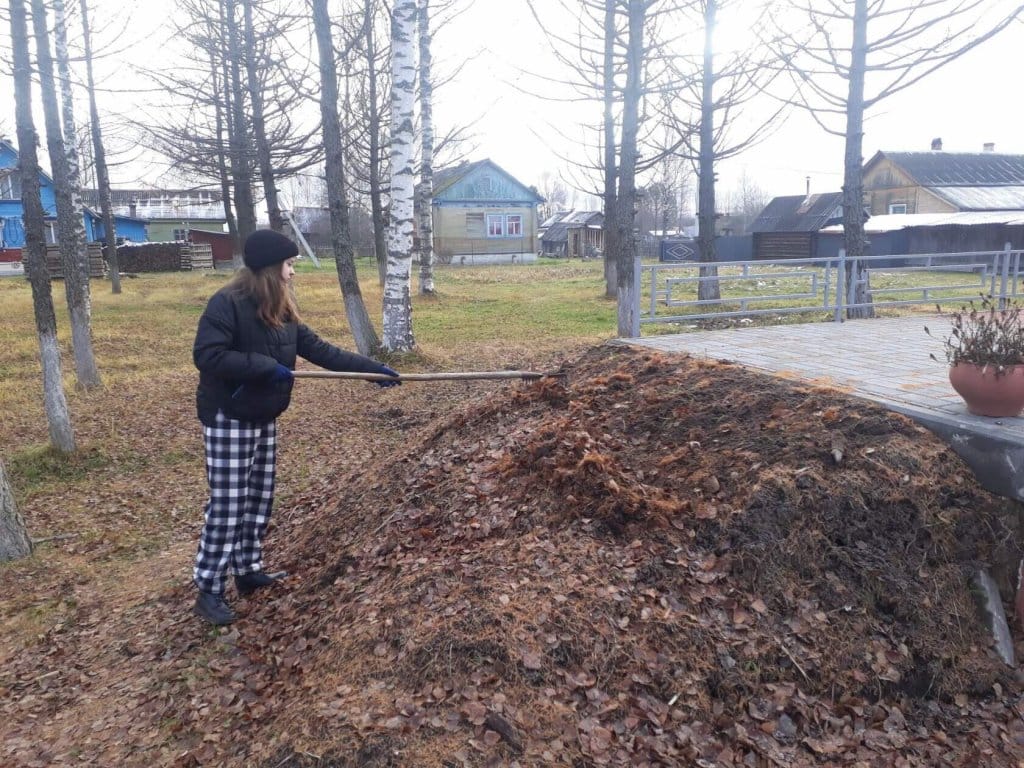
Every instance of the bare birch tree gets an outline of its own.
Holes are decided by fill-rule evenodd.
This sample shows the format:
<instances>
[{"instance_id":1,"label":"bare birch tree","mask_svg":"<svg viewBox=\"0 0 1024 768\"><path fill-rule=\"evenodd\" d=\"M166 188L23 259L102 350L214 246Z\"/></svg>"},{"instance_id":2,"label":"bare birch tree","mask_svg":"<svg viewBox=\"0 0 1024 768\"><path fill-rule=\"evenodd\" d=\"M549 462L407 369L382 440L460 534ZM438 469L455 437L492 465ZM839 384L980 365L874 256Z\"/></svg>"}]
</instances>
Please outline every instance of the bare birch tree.
<instances>
[{"instance_id":1,"label":"bare birch tree","mask_svg":"<svg viewBox=\"0 0 1024 768\"><path fill-rule=\"evenodd\" d=\"M83 35L84 59L86 70L86 84L89 102L91 135L93 158L106 244L106 253L113 294L121 294L121 289L117 248L117 238L113 214L109 175L96 97L96 88L93 67L93 57L89 16L88 0L80 0L80 10Z\"/></svg>"},{"instance_id":2,"label":"bare birch tree","mask_svg":"<svg viewBox=\"0 0 1024 768\"><path fill-rule=\"evenodd\" d=\"M373 355L380 349L380 342L372 325L360 292L351 239L342 136L338 108L338 80L331 22L326 0L312 0L314 27L318 50L321 86L320 105L325 153L325 174L331 221L331 236L339 282L349 325L359 351L366 355Z\"/></svg>"},{"instance_id":3,"label":"bare birch tree","mask_svg":"<svg viewBox=\"0 0 1024 768\"><path fill-rule=\"evenodd\" d=\"M396 0L392 9L391 42L392 65L391 72L391 145L390 152L391 174L391 196L387 270L383 300L383 347L390 352L404 352L412 350L414 343L410 289L413 231L414 152L415 136L413 120L416 75L415 42L417 13L416 0Z\"/></svg>"},{"instance_id":4,"label":"bare birch tree","mask_svg":"<svg viewBox=\"0 0 1024 768\"><path fill-rule=\"evenodd\" d=\"M36 149L38 138L32 116L31 65L28 41L28 27L24 0L9 0L15 99L15 118L19 149L19 171L21 176L25 237L24 260L26 272L32 288L34 313L39 343L43 380L44 409L48 420L50 441L53 447L62 452L73 452L76 446L68 408L64 392L56 322L45 250L44 215L40 194L40 169Z\"/></svg>"},{"instance_id":5,"label":"bare birch tree","mask_svg":"<svg viewBox=\"0 0 1024 768\"><path fill-rule=\"evenodd\" d=\"M80 187L76 178L71 175L69 156L75 146L73 140L65 143L62 130L62 121L56 93L56 81L50 45L46 10L43 0L32 0L31 7L48 151L53 172L57 211L58 246L62 263L66 297L69 310L76 375L79 386L88 389L101 385L92 346L90 318L91 306L89 291L89 266L85 240Z\"/></svg>"},{"instance_id":6,"label":"bare birch tree","mask_svg":"<svg viewBox=\"0 0 1024 768\"><path fill-rule=\"evenodd\" d=\"M864 257L868 247L864 230L863 145L865 115L885 99L908 88L994 36L1024 14L1024 6L989 0L826 0L790 0L807 22L806 36L780 36L779 48L789 72L800 89L795 103L807 110L826 132L845 137L843 197L844 244L847 258L847 300L849 318L873 316Z\"/></svg>"},{"instance_id":7,"label":"bare birch tree","mask_svg":"<svg viewBox=\"0 0 1024 768\"><path fill-rule=\"evenodd\" d=\"M435 260L432 219L434 134L433 121L433 90L431 64L430 0L419 0L418 24L419 34L419 93L420 115L420 178L417 190L417 200L419 212L419 248L420 270L419 282L420 294L435 294L434 274L433 270Z\"/></svg>"},{"instance_id":8,"label":"bare birch tree","mask_svg":"<svg viewBox=\"0 0 1024 768\"><path fill-rule=\"evenodd\" d=\"M17 508L12 488L8 479L2 459L0 459L0 563L24 557L30 554L32 550L32 542L28 535L25 523Z\"/></svg>"}]
</instances>

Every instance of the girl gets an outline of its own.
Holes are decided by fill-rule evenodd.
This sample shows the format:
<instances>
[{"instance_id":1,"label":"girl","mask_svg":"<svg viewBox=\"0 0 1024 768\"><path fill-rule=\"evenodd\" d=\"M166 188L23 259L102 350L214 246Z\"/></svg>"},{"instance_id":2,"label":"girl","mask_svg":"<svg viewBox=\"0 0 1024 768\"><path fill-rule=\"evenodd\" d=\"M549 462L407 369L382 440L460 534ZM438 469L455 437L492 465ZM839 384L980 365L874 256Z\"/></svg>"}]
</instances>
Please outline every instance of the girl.
<instances>
[{"instance_id":1,"label":"girl","mask_svg":"<svg viewBox=\"0 0 1024 768\"><path fill-rule=\"evenodd\" d=\"M324 341L300 321L291 288L297 246L286 236L271 230L257 230L244 243L244 267L210 299L199 322L192 358L200 373L196 407L203 426L209 494L194 570L194 581L199 591L193 611L211 624L222 625L235 621L235 614L224 599L227 573L234 574L237 591L242 596L272 584L286 574L263 572L261 550L273 503L275 469L276 419L288 407L293 383L292 371L298 355L328 370L379 373L396 377L395 381L378 382L382 387L399 384L397 372L368 357L346 352Z\"/></svg>"}]
</instances>

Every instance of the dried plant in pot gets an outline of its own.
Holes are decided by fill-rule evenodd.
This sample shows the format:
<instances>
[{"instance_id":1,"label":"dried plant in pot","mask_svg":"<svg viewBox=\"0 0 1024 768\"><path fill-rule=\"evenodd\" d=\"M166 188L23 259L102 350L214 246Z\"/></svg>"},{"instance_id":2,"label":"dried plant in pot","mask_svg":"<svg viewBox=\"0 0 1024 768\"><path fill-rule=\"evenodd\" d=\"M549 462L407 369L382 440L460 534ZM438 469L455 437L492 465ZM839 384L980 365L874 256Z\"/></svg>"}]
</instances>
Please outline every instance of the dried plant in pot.
<instances>
[{"instance_id":1,"label":"dried plant in pot","mask_svg":"<svg viewBox=\"0 0 1024 768\"><path fill-rule=\"evenodd\" d=\"M948 314L951 320L951 331L942 338L951 385L964 400L970 413L990 417L1018 416L1024 407L1024 309L1012 303L1001 309L991 296L981 296L980 306L972 303ZM931 336L931 332L926 326L925 331Z\"/></svg>"}]
</instances>

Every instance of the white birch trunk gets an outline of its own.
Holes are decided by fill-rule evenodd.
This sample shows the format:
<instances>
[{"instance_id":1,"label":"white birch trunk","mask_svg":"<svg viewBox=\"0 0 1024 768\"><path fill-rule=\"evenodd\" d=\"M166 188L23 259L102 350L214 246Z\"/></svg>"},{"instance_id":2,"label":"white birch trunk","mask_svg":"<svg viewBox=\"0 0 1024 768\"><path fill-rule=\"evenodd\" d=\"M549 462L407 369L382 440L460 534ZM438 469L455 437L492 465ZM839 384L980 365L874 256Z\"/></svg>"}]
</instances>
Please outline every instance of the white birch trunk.
<instances>
[{"instance_id":1,"label":"white birch trunk","mask_svg":"<svg viewBox=\"0 0 1024 768\"><path fill-rule=\"evenodd\" d=\"M84 223L84 208L82 194L80 163L76 138L77 134L73 103L67 35L67 20L64 0L53 0L56 18L55 41L56 58L61 95L62 111L71 212L69 227L73 235L73 244L76 262L84 267L84 278L76 288L81 293L74 305L75 310L71 314L73 351L79 383L86 388L97 388L101 383L93 351L91 333L91 299L87 239Z\"/></svg>"},{"instance_id":2,"label":"white birch trunk","mask_svg":"<svg viewBox=\"0 0 1024 768\"><path fill-rule=\"evenodd\" d=\"M65 289L71 325L73 353L78 384L87 389L98 387L100 382L92 347L91 330L91 309L88 259L85 243L80 184L77 173L78 157L74 145L74 134L66 131L69 120L73 129L73 110L70 105L70 81L61 84L62 93L66 92L63 120L57 101L54 65L50 52L49 36L43 0L32 0L32 14L36 40L38 66L49 154L53 170L57 208L59 247L64 274ZM75 165L73 176L68 162L73 155ZM67 58L65 33L63 56ZM58 46L62 38L58 29ZM58 50L58 67L61 54Z\"/></svg>"},{"instance_id":3,"label":"white birch trunk","mask_svg":"<svg viewBox=\"0 0 1024 768\"><path fill-rule=\"evenodd\" d=\"M413 212L414 177L413 156L414 136L413 117L416 72L414 39L417 15L416 0L396 0L393 7L391 28L392 46L391 185L391 211L388 244L388 253L383 302L383 346L388 352L409 352L414 345L411 317L412 313L410 287L414 219Z\"/></svg>"},{"instance_id":4,"label":"white birch trunk","mask_svg":"<svg viewBox=\"0 0 1024 768\"><path fill-rule=\"evenodd\" d=\"M432 170L434 147L434 133L432 117L431 44L429 0L419 0L419 45L420 61L419 65L421 142L421 159L420 182L418 189L419 224L420 294L435 294L434 273L435 256L432 223L432 209L433 187Z\"/></svg>"},{"instance_id":5,"label":"white birch trunk","mask_svg":"<svg viewBox=\"0 0 1024 768\"><path fill-rule=\"evenodd\" d=\"M13 493L7 478L3 462L0 459L0 563L27 556L32 550L32 542L28 535L24 521L17 509Z\"/></svg>"}]
</instances>

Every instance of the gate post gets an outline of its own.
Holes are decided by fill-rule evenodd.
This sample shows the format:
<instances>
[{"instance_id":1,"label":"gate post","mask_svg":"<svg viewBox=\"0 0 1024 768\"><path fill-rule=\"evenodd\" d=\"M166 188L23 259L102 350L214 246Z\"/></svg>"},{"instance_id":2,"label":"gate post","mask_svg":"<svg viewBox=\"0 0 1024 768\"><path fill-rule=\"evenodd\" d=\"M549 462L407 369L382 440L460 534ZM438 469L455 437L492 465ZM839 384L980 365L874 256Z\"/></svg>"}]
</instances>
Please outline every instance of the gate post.
<instances>
[{"instance_id":1,"label":"gate post","mask_svg":"<svg viewBox=\"0 0 1024 768\"><path fill-rule=\"evenodd\" d=\"M634 271L631 289L633 295L631 298L632 310L629 323L630 325L630 338L640 338L640 324L642 272L642 259L639 247L634 247Z\"/></svg>"},{"instance_id":2,"label":"gate post","mask_svg":"<svg viewBox=\"0 0 1024 768\"><path fill-rule=\"evenodd\" d=\"M846 252L845 248L839 249L836 281L836 303L834 315L834 322L843 322L843 312L846 290Z\"/></svg>"},{"instance_id":3,"label":"gate post","mask_svg":"<svg viewBox=\"0 0 1024 768\"><path fill-rule=\"evenodd\" d=\"M1000 284L999 309L1002 310L1006 308L1010 260L1011 243L1006 242L1002 254L1002 262L1000 266ZM997 254L997 259L999 258L999 254Z\"/></svg>"}]
</instances>

